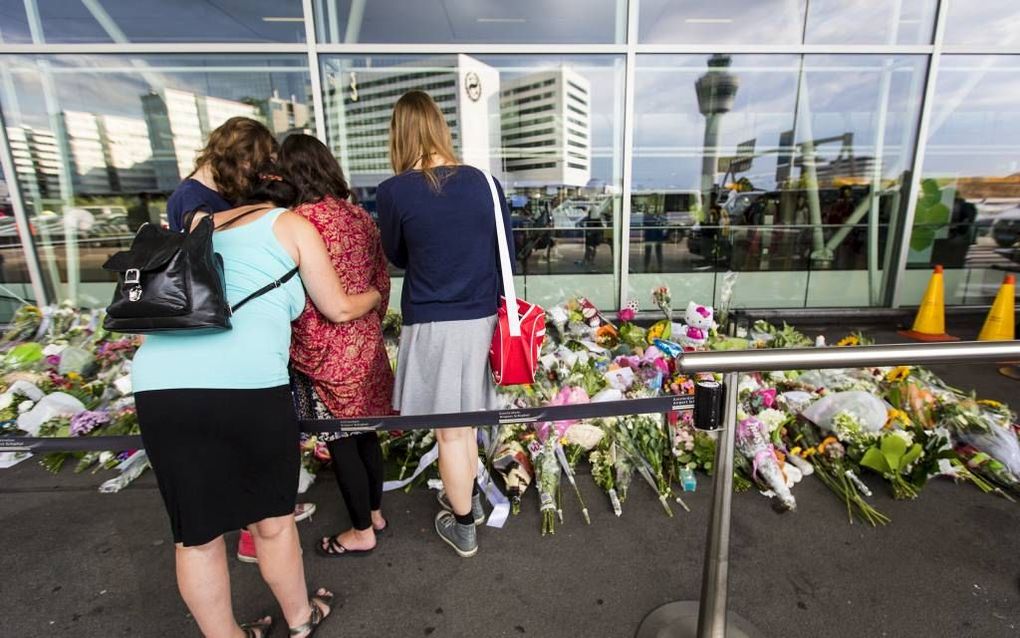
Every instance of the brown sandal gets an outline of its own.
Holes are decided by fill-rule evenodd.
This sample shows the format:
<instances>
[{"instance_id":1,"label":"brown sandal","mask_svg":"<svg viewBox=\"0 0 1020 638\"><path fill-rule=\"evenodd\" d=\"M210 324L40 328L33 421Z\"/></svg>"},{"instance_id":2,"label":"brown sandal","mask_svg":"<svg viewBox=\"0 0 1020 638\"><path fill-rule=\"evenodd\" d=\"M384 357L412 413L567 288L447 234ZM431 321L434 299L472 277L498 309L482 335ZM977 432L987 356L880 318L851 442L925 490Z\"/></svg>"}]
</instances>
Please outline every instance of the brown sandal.
<instances>
[{"instance_id":1,"label":"brown sandal","mask_svg":"<svg viewBox=\"0 0 1020 638\"><path fill-rule=\"evenodd\" d=\"M310 597L309 602L311 609L311 614L309 620L305 623L297 627L289 628L289 634L294 637L308 631L306 638L312 638L323 621L331 615L333 610L332 606L335 596L332 592L326 591L323 593L316 593ZM330 608L329 612L323 612L321 607L315 603L320 603L325 606Z\"/></svg>"}]
</instances>

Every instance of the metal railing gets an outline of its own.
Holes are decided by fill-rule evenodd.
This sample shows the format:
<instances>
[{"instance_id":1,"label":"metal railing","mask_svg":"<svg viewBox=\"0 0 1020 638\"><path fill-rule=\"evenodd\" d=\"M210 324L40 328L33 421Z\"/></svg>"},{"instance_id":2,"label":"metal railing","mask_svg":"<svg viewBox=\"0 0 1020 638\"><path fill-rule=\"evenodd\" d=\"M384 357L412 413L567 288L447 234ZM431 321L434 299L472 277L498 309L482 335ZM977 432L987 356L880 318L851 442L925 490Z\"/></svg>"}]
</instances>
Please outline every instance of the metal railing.
<instances>
[{"instance_id":1,"label":"metal railing","mask_svg":"<svg viewBox=\"0 0 1020 638\"><path fill-rule=\"evenodd\" d=\"M700 600L669 603L650 612L637 631L637 638L666 637L731 638L760 634L743 619L727 611L730 527L732 508L733 457L735 449L738 373L752 371L776 371L806 369L825 369L957 363L1007 362L1020 360L1020 341L971 342L882 345L836 348L817 348L684 353L676 362L683 373L725 372L725 413L716 452L712 507L706 547Z\"/></svg>"}]
</instances>

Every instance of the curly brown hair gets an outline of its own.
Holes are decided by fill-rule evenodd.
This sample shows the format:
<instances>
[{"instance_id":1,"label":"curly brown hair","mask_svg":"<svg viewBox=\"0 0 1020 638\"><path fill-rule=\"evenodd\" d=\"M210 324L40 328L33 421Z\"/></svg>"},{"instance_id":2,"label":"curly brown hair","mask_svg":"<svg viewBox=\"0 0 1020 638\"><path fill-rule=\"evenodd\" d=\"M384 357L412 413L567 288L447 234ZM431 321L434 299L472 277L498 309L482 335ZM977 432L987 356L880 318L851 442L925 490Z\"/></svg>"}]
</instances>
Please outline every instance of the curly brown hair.
<instances>
[{"instance_id":1,"label":"curly brown hair","mask_svg":"<svg viewBox=\"0 0 1020 638\"><path fill-rule=\"evenodd\" d=\"M251 118L239 116L231 118L212 131L205 146L197 156L193 173L203 166L209 166L218 191L225 199L233 203L240 201L258 180L258 168L270 162L278 149L278 143L266 126Z\"/></svg>"}]
</instances>

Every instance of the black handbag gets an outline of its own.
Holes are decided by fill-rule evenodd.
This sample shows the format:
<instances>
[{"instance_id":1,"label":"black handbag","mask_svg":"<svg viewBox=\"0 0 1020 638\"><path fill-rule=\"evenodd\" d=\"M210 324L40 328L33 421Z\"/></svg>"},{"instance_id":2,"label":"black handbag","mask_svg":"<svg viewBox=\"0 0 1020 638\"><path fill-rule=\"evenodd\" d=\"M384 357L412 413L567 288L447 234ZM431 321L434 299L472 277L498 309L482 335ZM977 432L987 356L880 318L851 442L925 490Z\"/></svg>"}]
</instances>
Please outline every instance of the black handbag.
<instances>
[{"instance_id":1,"label":"black handbag","mask_svg":"<svg viewBox=\"0 0 1020 638\"><path fill-rule=\"evenodd\" d=\"M268 284L231 307L227 300L222 258L214 251L212 238L215 228L211 216L205 216L193 229L189 218L184 231L174 232L152 224L145 224L138 231L129 250L116 253L108 259L102 268L118 273L118 283L104 320L104 328L110 331L133 334L144 334L168 331L203 330L226 330L231 328L231 316L244 304L286 283L299 271L296 267L279 279ZM222 226L228 226L255 210L238 216Z\"/></svg>"}]
</instances>

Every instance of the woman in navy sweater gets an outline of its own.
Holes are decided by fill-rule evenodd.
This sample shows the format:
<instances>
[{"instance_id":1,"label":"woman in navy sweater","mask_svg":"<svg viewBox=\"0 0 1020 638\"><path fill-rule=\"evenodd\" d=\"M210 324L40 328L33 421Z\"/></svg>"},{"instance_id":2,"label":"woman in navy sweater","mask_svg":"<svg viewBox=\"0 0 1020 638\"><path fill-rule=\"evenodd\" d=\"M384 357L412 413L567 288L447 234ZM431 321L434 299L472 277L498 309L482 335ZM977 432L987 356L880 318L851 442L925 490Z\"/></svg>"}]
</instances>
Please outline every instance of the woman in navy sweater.
<instances>
[{"instance_id":1,"label":"woman in navy sweater","mask_svg":"<svg viewBox=\"0 0 1020 638\"><path fill-rule=\"evenodd\" d=\"M498 402L488 363L488 352L496 321L497 304L501 290L494 210L488 183L482 171L458 163L447 123L429 94L414 90L402 96L394 108L390 126L390 161L396 175L380 184L376 197L383 248L392 264L405 270L401 302L403 319L393 406L403 414L434 414L496 409ZM443 509L434 520L438 535L462 557L473 556L477 551L476 529L486 518L475 483L478 457L475 428L444 428L436 431L439 448L439 469L445 487L438 497ZM497 185L507 237L512 237L508 210L501 187Z\"/></svg>"}]
</instances>

